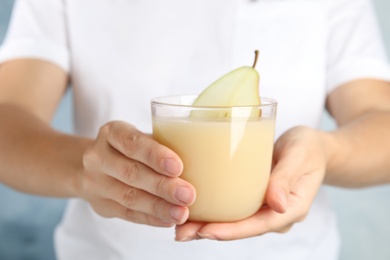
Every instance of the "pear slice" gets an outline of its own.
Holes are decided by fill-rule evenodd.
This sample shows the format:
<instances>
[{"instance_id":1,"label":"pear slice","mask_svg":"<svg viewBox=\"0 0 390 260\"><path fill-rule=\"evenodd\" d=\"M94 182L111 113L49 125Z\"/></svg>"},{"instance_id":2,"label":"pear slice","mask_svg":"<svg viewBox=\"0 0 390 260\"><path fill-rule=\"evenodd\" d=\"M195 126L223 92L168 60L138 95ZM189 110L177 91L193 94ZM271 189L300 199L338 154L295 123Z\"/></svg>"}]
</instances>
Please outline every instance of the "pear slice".
<instances>
[{"instance_id":1,"label":"pear slice","mask_svg":"<svg viewBox=\"0 0 390 260\"><path fill-rule=\"evenodd\" d=\"M213 83L202 92L194 102L192 106L209 107L227 107L216 110L204 110L192 111L191 117L233 117L237 116L254 117L258 117L261 112L257 109L244 106L256 106L260 105L259 88L259 75L255 68L258 57L258 52L256 49L255 54L255 60L253 66L244 66L234 70L226 74Z\"/></svg>"}]
</instances>

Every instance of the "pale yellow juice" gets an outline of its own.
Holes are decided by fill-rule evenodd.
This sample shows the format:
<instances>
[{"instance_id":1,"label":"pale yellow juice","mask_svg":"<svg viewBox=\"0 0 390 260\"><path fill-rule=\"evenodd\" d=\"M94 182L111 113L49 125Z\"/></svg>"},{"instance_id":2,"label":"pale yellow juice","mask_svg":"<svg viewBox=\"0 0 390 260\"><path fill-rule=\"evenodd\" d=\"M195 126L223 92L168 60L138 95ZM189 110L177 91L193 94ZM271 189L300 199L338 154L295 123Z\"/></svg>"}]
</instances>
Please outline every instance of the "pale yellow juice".
<instances>
[{"instance_id":1,"label":"pale yellow juice","mask_svg":"<svg viewBox=\"0 0 390 260\"><path fill-rule=\"evenodd\" d=\"M197 193L196 201L190 208L190 220L212 222L230 222L246 218L258 211L262 204L269 180L271 166L274 136L274 119L265 119L258 118L249 120L224 118L220 119L181 118L153 118L153 135L156 140L170 148L180 156L184 164L184 171L181 177L194 185Z\"/></svg>"}]
</instances>

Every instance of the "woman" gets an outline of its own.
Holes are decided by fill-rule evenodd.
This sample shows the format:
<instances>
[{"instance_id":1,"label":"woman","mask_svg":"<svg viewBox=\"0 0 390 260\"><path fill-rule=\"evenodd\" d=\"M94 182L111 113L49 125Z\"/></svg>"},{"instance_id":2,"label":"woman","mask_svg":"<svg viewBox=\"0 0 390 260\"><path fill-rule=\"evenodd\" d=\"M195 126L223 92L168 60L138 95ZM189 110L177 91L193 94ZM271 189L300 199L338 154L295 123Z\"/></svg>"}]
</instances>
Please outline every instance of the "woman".
<instances>
[{"instance_id":1,"label":"woman","mask_svg":"<svg viewBox=\"0 0 390 260\"><path fill-rule=\"evenodd\" d=\"M166 1L18 0L16 4L8 35L0 53L0 141L0 180L11 187L35 194L73 198L56 233L56 246L58 259L151 259L165 257L176 259L337 259L338 239L334 216L321 187L322 183L347 187L361 187L389 182L390 156L386 149L390 144L390 69L386 60L369 0L253 1L230 0ZM197 198L192 185L178 178L183 169L182 161L174 152L156 142L148 135L150 131L149 100L158 96L201 92L208 84L231 69L251 63L254 48L262 51L258 68L261 74L260 94L279 100L278 117L273 169L266 199L268 206L246 220L234 223L187 223L189 205ZM73 86L76 135L65 135L50 128L50 119L69 82ZM336 120L340 128L332 132L316 130L325 107ZM172 226L176 227L175 241L200 241L179 244L173 240ZM230 240L224 243L209 240Z\"/></svg>"}]
</instances>

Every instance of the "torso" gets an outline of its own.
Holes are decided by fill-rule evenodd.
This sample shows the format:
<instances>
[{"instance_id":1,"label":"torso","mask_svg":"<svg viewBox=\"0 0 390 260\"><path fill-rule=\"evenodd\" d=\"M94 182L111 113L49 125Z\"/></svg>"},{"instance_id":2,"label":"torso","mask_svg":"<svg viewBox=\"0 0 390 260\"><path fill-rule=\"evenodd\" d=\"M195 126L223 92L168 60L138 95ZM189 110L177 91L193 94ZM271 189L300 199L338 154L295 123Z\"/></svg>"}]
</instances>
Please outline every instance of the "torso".
<instances>
[{"instance_id":1,"label":"torso","mask_svg":"<svg viewBox=\"0 0 390 260\"><path fill-rule=\"evenodd\" d=\"M277 136L292 126L299 124L314 126L318 124L324 106L325 96L326 46L325 9L323 1L314 0L288 1L267 0L251 1L234 0L164 1L120 1L66 0L69 40L71 51L71 71L73 86L75 92L76 126L78 133L95 137L98 128L109 120L118 119L129 121L145 131L150 131L150 99L157 96L181 94L194 94L198 93L220 76L237 67L252 64L255 49L260 50L260 59L257 68L260 73L260 95L270 97L279 101Z\"/></svg>"},{"instance_id":2,"label":"torso","mask_svg":"<svg viewBox=\"0 0 390 260\"><path fill-rule=\"evenodd\" d=\"M201 0L193 1L171 0L163 1L65 0L67 11L69 42L71 50L71 72L75 98L76 129L79 134L94 137L102 124L115 119L128 121L144 131L151 131L150 99L157 96L198 93L217 78L230 70L243 65L252 65L255 48L261 52L258 67L261 77L259 94L276 99L279 103L277 122L277 137L291 126L304 125L315 127L319 124L326 96L325 81L326 10L322 0L266 0L252 1L230 0ZM78 200L72 201L63 221L57 230L56 243L60 259L102 259L228 259L335 259L337 250L337 238L333 214L327 205L326 199L321 190L306 221L297 225L287 234L282 236L271 234L256 238L226 243L203 241L180 243L173 242L174 230L147 227L113 219L108 220L97 216L87 204Z\"/></svg>"}]
</instances>

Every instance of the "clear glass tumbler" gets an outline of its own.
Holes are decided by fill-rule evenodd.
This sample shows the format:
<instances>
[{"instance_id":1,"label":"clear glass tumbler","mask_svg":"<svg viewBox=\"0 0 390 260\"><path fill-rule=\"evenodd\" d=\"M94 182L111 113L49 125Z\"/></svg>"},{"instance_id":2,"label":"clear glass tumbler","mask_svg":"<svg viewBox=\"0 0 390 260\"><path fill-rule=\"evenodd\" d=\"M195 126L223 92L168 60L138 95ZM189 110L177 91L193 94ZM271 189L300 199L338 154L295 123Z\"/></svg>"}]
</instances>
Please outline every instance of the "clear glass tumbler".
<instances>
[{"instance_id":1,"label":"clear glass tumbler","mask_svg":"<svg viewBox=\"0 0 390 260\"><path fill-rule=\"evenodd\" d=\"M182 160L184 165L184 171L180 177L189 182L195 187L197 195L194 203L190 208L190 220L210 222L231 222L246 218L257 212L262 205L269 180L272 160L277 104L275 100L267 98L261 98L261 106L211 107L200 107L192 106L196 96L169 96L153 99L151 103L152 109L153 135L154 139L176 152Z\"/></svg>"}]
</instances>

